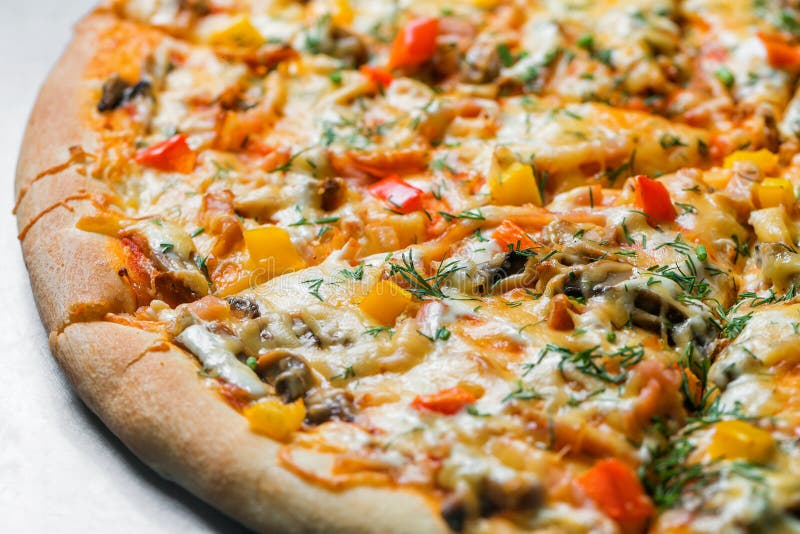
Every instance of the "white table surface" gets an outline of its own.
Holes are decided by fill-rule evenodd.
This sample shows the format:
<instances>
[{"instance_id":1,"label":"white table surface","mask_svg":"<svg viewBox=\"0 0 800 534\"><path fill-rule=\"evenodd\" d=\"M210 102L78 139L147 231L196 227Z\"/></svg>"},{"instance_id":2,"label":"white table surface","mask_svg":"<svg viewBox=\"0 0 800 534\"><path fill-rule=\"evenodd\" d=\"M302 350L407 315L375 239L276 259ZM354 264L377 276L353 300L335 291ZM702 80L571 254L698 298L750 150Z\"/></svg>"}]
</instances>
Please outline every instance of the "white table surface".
<instances>
[{"instance_id":1,"label":"white table surface","mask_svg":"<svg viewBox=\"0 0 800 534\"><path fill-rule=\"evenodd\" d=\"M177 486L159 478L131 454L72 393L58 365L53 361L34 303L16 235L15 220L11 214L13 199L13 175L23 130L40 84L70 37L72 24L91 8L94 0L0 0L0 178L0 289L0 367L3 376L0 385L0 533L105 533L241 532L242 528Z\"/></svg>"}]
</instances>

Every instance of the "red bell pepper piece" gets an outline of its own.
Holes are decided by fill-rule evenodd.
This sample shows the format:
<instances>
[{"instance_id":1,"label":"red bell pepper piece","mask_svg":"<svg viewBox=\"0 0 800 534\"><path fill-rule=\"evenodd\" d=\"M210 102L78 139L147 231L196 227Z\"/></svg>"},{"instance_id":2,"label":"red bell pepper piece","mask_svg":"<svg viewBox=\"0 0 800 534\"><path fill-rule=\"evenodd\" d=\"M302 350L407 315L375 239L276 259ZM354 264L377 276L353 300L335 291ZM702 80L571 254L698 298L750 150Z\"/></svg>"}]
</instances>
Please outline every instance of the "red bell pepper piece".
<instances>
[{"instance_id":1,"label":"red bell pepper piece","mask_svg":"<svg viewBox=\"0 0 800 534\"><path fill-rule=\"evenodd\" d=\"M452 388L446 389L433 394L418 396L412 401L411 406L419 410L426 410L441 413L447 415L452 415L458 412L467 405L474 403L476 399L472 394L460 387L457 386Z\"/></svg>"},{"instance_id":2,"label":"red bell pepper piece","mask_svg":"<svg viewBox=\"0 0 800 534\"><path fill-rule=\"evenodd\" d=\"M374 84L384 87L389 87L393 80L392 74L384 68L367 65L362 65L359 69L361 73L369 78Z\"/></svg>"},{"instance_id":3,"label":"red bell pepper piece","mask_svg":"<svg viewBox=\"0 0 800 534\"><path fill-rule=\"evenodd\" d=\"M605 459L599 461L590 469L576 479L577 483L591 500L609 517L615 520L625 529L633 529L643 525L646 520L654 514L655 510L652 502L645 492L634 470L626 464L616 459Z\"/></svg>"},{"instance_id":4,"label":"red bell pepper piece","mask_svg":"<svg viewBox=\"0 0 800 534\"><path fill-rule=\"evenodd\" d=\"M644 212L652 222L656 223L673 221L677 214L669 193L664 184L656 180L651 179L643 175L635 176L635 204L637 208Z\"/></svg>"},{"instance_id":5,"label":"red bell pepper piece","mask_svg":"<svg viewBox=\"0 0 800 534\"><path fill-rule=\"evenodd\" d=\"M406 214L421 209L423 191L407 183L396 175L391 175L369 186L368 191L375 197L385 201L395 210L401 213Z\"/></svg>"},{"instance_id":6,"label":"red bell pepper piece","mask_svg":"<svg viewBox=\"0 0 800 534\"><path fill-rule=\"evenodd\" d=\"M522 250L534 247L535 244L530 237L526 234L524 230L510 220L504 220L494 231L492 235L494 239L500 246L504 250Z\"/></svg>"},{"instance_id":7,"label":"red bell pepper piece","mask_svg":"<svg viewBox=\"0 0 800 534\"><path fill-rule=\"evenodd\" d=\"M757 34L762 43L766 51L769 64L773 67L781 69L795 69L800 67L800 47L789 44L779 37L760 33Z\"/></svg>"},{"instance_id":8,"label":"red bell pepper piece","mask_svg":"<svg viewBox=\"0 0 800 534\"><path fill-rule=\"evenodd\" d=\"M435 18L420 18L407 23L398 33L392 45L389 62L389 68L417 66L431 58L436 50L436 40L439 28L439 21Z\"/></svg>"},{"instance_id":9,"label":"red bell pepper piece","mask_svg":"<svg viewBox=\"0 0 800 534\"><path fill-rule=\"evenodd\" d=\"M186 134L177 134L168 139L141 150L136 154L135 159L137 163L164 171L170 172L189 173L194 169L197 153L188 146Z\"/></svg>"}]
</instances>

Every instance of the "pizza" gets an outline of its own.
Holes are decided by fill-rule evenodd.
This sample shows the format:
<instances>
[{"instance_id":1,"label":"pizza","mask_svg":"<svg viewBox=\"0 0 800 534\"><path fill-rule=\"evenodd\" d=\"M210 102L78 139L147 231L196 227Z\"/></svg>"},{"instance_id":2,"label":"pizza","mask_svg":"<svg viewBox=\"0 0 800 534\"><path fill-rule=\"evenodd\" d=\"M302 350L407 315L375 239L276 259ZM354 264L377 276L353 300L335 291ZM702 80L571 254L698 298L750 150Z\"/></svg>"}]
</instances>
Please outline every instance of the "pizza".
<instances>
[{"instance_id":1,"label":"pizza","mask_svg":"<svg viewBox=\"0 0 800 534\"><path fill-rule=\"evenodd\" d=\"M52 351L82 399L127 446L153 469L255 530L277 532L800 533L800 219L797 205L800 176L800 10L795 2L728 0L643 1L353 0L110 0L85 17L41 91L25 135L15 183L19 236Z\"/></svg>"}]
</instances>

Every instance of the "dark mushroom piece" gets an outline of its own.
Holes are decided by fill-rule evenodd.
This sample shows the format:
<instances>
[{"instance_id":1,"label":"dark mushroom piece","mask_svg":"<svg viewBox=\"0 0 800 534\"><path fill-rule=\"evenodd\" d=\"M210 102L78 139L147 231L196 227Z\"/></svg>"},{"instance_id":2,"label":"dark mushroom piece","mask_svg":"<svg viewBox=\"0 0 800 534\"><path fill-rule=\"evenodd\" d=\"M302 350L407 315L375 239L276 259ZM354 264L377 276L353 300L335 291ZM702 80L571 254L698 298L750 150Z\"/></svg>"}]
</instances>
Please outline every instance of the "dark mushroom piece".
<instances>
[{"instance_id":1,"label":"dark mushroom piece","mask_svg":"<svg viewBox=\"0 0 800 534\"><path fill-rule=\"evenodd\" d=\"M440 514L443 520L452 531L457 532L463 531L466 522L469 515L467 506L462 497L456 494L453 494L446 497L443 502L440 509Z\"/></svg>"},{"instance_id":2,"label":"dark mushroom piece","mask_svg":"<svg viewBox=\"0 0 800 534\"><path fill-rule=\"evenodd\" d=\"M355 409L353 403L353 397L351 393L347 391L339 389L315 389L305 396L306 414L306 423L312 425L318 425L333 419L337 419L343 421L352 421L355 416Z\"/></svg>"},{"instance_id":3,"label":"dark mushroom piece","mask_svg":"<svg viewBox=\"0 0 800 534\"><path fill-rule=\"evenodd\" d=\"M498 52L496 44L488 41L474 44L465 55L460 68L461 77L466 83L479 84L489 83L493 81L499 76L501 68L501 59Z\"/></svg>"},{"instance_id":4,"label":"dark mushroom piece","mask_svg":"<svg viewBox=\"0 0 800 534\"><path fill-rule=\"evenodd\" d=\"M438 78L446 78L459 73L461 57L462 53L456 40L444 40L441 42L437 43L437 50L431 60L431 64L434 75Z\"/></svg>"},{"instance_id":5,"label":"dark mushroom piece","mask_svg":"<svg viewBox=\"0 0 800 534\"><path fill-rule=\"evenodd\" d=\"M517 251L510 251L505 256L501 264L490 272L490 286L493 286L502 280L521 273L524 271L530 255L524 254Z\"/></svg>"},{"instance_id":6,"label":"dark mushroom piece","mask_svg":"<svg viewBox=\"0 0 800 534\"><path fill-rule=\"evenodd\" d=\"M492 473L485 476L474 489L464 484L458 488L444 499L440 509L440 514L447 525L454 531L459 532L463 530L467 520L478 515L482 517L488 517L495 513L504 511L521 512L529 512L538 510L545 501L544 489L541 483L530 474L522 473L517 473L511 476L502 477Z\"/></svg>"},{"instance_id":7,"label":"dark mushroom piece","mask_svg":"<svg viewBox=\"0 0 800 534\"><path fill-rule=\"evenodd\" d=\"M674 346L679 342L676 338L676 331L679 326L686 325L690 330L689 334L692 341L701 354L707 354L719 331L719 327L709 318L704 317L702 322L690 321L693 315L704 314L680 303L674 299L647 289L639 288L634 289L635 293L632 301L633 309L630 313L630 322L634 325L664 337L669 345Z\"/></svg>"},{"instance_id":8,"label":"dark mushroom piece","mask_svg":"<svg viewBox=\"0 0 800 534\"><path fill-rule=\"evenodd\" d=\"M343 66L349 68L357 68L369 60L369 50L361 37L347 29L334 25L330 17L318 19L316 24L310 29L306 35L305 47L314 54L324 54L340 60Z\"/></svg>"},{"instance_id":9,"label":"dark mushroom piece","mask_svg":"<svg viewBox=\"0 0 800 534\"><path fill-rule=\"evenodd\" d=\"M482 515L490 514L496 511L529 511L538 509L544 503L544 489L540 482L532 477L519 474L517 476L500 478L491 474L484 479L481 490L481 501Z\"/></svg>"},{"instance_id":10,"label":"dark mushroom piece","mask_svg":"<svg viewBox=\"0 0 800 534\"><path fill-rule=\"evenodd\" d=\"M369 58L369 52L367 47L359 36L346 29L339 27L334 27L331 32L332 42L332 48L322 52L341 60L347 67L357 68L366 63Z\"/></svg>"},{"instance_id":11,"label":"dark mushroom piece","mask_svg":"<svg viewBox=\"0 0 800 534\"><path fill-rule=\"evenodd\" d=\"M318 193L320 197L321 208L326 211L331 211L340 207L344 201L346 196L347 188L346 182L342 178L336 177L326 178L318 189Z\"/></svg>"},{"instance_id":12,"label":"dark mushroom piece","mask_svg":"<svg viewBox=\"0 0 800 534\"><path fill-rule=\"evenodd\" d=\"M142 80L132 85L124 80L117 74L112 74L104 83L102 89L102 94L97 106L97 111L102 112L111 111L132 100L138 96L147 94L150 89L150 84L147 80Z\"/></svg>"},{"instance_id":13,"label":"dark mushroom piece","mask_svg":"<svg viewBox=\"0 0 800 534\"><path fill-rule=\"evenodd\" d=\"M630 278L633 269L629 264L613 261L601 260L593 263L568 268L564 274L551 277L552 283L548 283L546 294L557 294L562 293L571 298L582 299L588 299L605 293L613 286Z\"/></svg>"},{"instance_id":14,"label":"dark mushroom piece","mask_svg":"<svg viewBox=\"0 0 800 534\"><path fill-rule=\"evenodd\" d=\"M672 326L685 322L689 317L684 311L658 294L652 291L639 289L633 300L634 308L631 312L631 322L635 325L655 333L666 334L669 343L674 346L674 341L671 334Z\"/></svg>"},{"instance_id":15,"label":"dark mushroom piece","mask_svg":"<svg viewBox=\"0 0 800 534\"><path fill-rule=\"evenodd\" d=\"M301 397L314 385L314 380L309 367L302 358L287 351L281 350L274 350L258 358L256 371L260 378L265 382L273 386L276 392L284 403L292 402Z\"/></svg>"},{"instance_id":16,"label":"dark mushroom piece","mask_svg":"<svg viewBox=\"0 0 800 534\"><path fill-rule=\"evenodd\" d=\"M800 278L800 255L792 248L782 243L769 242L756 245L755 250L755 258L759 268L760 276L765 287L771 287L778 294L785 293L795 286Z\"/></svg>"},{"instance_id":17,"label":"dark mushroom piece","mask_svg":"<svg viewBox=\"0 0 800 534\"><path fill-rule=\"evenodd\" d=\"M260 317L260 311L257 303L249 298L242 296L231 296L226 298L226 299L233 314L239 318L247 318L254 319Z\"/></svg>"},{"instance_id":18,"label":"dark mushroom piece","mask_svg":"<svg viewBox=\"0 0 800 534\"><path fill-rule=\"evenodd\" d=\"M205 16L211 12L211 6L209 0L180 0L179 4L180 8L188 11L197 16Z\"/></svg>"}]
</instances>

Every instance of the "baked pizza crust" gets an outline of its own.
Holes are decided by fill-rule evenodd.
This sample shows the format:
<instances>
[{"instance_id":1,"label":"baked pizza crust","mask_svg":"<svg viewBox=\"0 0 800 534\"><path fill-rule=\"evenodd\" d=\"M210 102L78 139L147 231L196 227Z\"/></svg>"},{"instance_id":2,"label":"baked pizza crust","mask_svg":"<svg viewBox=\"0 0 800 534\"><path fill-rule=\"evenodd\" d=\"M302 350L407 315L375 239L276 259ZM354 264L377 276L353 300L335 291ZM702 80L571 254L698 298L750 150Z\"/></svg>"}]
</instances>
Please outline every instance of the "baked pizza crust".
<instances>
[{"instance_id":1,"label":"baked pizza crust","mask_svg":"<svg viewBox=\"0 0 800 534\"><path fill-rule=\"evenodd\" d=\"M52 350L82 399L135 454L160 474L179 483L214 506L258 531L303 532L383 532L388 524L397 532L447 532L434 507L420 494L400 489L361 487L335 492L311 485L278 465L276 456L281 444L250 432L247 421L198 378L196 359L150 332L101 320L109 313L134 311L136 298L122 276L121 245L113 238L76 229L75 224L82 215L92 212L92 195L111 193L103 183L88 176L71 157L70 146L91 153L95 140L81 112L91 91L81 76L93 55L97 36L115 22L114 16L95 12L78 24L75 37L44 84L28 124L16 176L17 214L22 247L40 314L50 336Z\"/></svg>"},{"instance_id":2,"label":"baked pizza crust","mask_svg":"<svg viewBox=\"0 0 800 534\"><path fill-rule=\"evenodd\" d=\"M108 322L72 324L62 332L51 334L51 348L83 400L133 452L160 474L179 483L203 499L258 531L287 532L384 532L389 524L394 532L448 532L433 508L420 496L408 491L366 486L335 492L311 485L278 465L276 458L280 445L249 430L246 420L197 378L198 365L192 357L152 333Z\"/></svg>"},{"instance_id":3,"label":"baked pizza crust","mask_svg":"<svg viewBox=\"0 0 800 534\"><path fill-rule=\"evenodd\" d=\"M80 217L91 210L91 195L111 194L106 185L88 176L75 150L91 153L96 144L96 137L86 125L82 112L89 103L87 84L81 77L92 56L97 35L113 22L111 16L94 13L77 25L75 36L43 85L28 123L17 167L16 181L17 217L23 252L42 319L48 331L59 331L72 322L101 319L108 312L132 311L135 306L134 296L126 282L118 273L121 268L118 239L77 230L74 225Z\"/></svg>"}]
</instances>

